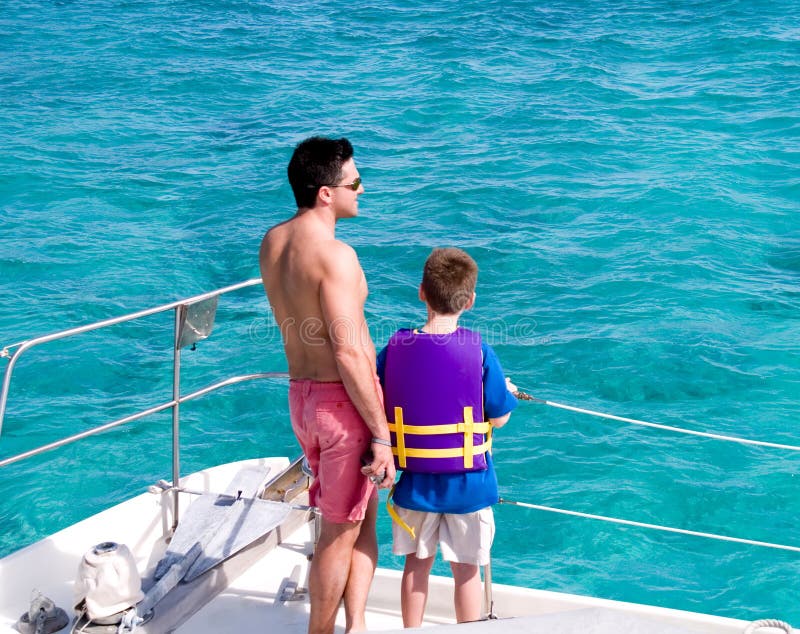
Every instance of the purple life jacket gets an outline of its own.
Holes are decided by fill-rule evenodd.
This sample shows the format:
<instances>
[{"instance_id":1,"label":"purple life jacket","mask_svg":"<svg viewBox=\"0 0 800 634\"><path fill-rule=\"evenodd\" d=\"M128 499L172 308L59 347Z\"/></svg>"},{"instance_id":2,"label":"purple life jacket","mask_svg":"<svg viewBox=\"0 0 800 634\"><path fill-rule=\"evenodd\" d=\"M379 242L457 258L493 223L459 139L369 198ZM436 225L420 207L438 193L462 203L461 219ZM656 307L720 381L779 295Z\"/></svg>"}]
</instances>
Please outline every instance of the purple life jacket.
<instances>
[{"instance_id":1,"label":"purple life jacket","mask_svg":"<svg viewBox=\"0 0 800 634\"><path fill-rule=\"evenodd\" d=\"M479 333L460 328L453 333L440 335L419 333L406 329L400 330L391 337L387 346L384 380L384 405L392 441L396 468L423 473L455 473L487 469L486 453L490 448L490 425L484 420L483 399L481 338Z\"/></svg>"}]
</instances>

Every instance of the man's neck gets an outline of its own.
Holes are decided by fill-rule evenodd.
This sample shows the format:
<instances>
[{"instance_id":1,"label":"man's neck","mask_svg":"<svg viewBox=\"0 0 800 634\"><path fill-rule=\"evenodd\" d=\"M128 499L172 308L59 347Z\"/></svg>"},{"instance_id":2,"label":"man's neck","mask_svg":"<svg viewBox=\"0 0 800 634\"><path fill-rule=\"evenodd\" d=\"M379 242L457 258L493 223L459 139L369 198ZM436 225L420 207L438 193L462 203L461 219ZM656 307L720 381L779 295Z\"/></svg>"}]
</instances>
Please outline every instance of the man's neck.
<instances>
[{"instance_id":1,"label":"man's neck","mask_svg":"<svg viewBox=\"0 0 800 634\"><path fill-rule=\"evenodd\" d=\"M455 332L458 327L458 321L460 317L460 313L453 315L445 315L437 314L429 310L426 324L422 327L422 331L429 334L449 334Z\"/></svg>"},{"instance_id":2,"label":"man's neck","mask_svg":"<svg viewBox=\"0 0 800 634\"><path fill-rule=\"evenodd\" d=\"M336 217L331 207L319 206L308 208L299 208L296 213L295 219L301 219L305 222L321 225L330 230L331 234L335 234Z\"/></svg>"}]
</instances>

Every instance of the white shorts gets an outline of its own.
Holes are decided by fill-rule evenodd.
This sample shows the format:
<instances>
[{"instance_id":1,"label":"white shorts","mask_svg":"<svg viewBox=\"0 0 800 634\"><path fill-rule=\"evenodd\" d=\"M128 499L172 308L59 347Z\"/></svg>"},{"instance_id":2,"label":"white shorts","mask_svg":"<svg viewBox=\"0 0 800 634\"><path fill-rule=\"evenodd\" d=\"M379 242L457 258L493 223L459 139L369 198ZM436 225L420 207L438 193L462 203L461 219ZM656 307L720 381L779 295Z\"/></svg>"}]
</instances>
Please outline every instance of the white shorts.
<instances>
[{"instance_id":1,"label":"white shorts","mask_svg":"<svg viewBox=\"0 0 800 634\"><path fill-rule=\"evenodd\" d=\"M392 522L393 540L393 554L398 555L416 554L417 558L426 559L436 555L437 542L441 547L442 556L445 561L483 566L489 564L491 547L495 530L492 508L488 507L472 513L462 514L446 514L411 510L395 505L395 509L400 518L415 529L416 540L396 522Z\"/></svg>"}]
</instances>

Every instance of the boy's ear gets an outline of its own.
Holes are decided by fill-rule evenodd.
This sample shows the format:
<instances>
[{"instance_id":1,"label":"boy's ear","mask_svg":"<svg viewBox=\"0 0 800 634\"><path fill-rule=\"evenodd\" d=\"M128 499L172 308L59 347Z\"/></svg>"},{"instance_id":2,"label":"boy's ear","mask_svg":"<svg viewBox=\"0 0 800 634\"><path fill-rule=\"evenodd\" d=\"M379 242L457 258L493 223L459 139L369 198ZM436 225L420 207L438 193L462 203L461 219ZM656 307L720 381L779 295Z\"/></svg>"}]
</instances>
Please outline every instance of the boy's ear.
<instances>
[{"instance_id":1,"label":"boy's ear","mask_svg":"<svg viewBox=\"0 0 800 634\"><path fill-rule=\"evenodd\" d=\"M426 303L426 299L422 284L420 284L418 294L419 300Z\"/></svg>"},{"instance_id":2,"label":"boy's ear","mask_svg":"<svg viewBox=\"0 0 800 634\"><path fill-rule=\"evenodd\" d=\"M465 311L471 309L474 305L476 298L476 294L477 293L473 292L472 297L467 304L464 309Z\"/></svg>"}]
</instances>

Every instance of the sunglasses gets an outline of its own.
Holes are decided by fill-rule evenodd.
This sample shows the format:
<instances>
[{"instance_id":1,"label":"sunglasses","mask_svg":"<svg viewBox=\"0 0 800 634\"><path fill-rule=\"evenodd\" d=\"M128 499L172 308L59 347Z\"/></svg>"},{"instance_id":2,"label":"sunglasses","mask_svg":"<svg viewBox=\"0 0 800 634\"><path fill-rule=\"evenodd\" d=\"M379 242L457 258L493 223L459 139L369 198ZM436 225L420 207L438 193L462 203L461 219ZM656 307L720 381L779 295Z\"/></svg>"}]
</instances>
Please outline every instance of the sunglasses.
<instances>
[{"instance_id":1,"label":"sunglasses","mask_svg":"<svg viewBox=\"0 0 800 634\"><path fill-rule=\"evenodd\" d=\"M335 185L323 185L325 186L334 188L337 187L345 187L351 189L352 191L356 191L360 188L362 181L361 177L357 177L352 183Z\"/></svg>"}]
</instances>

